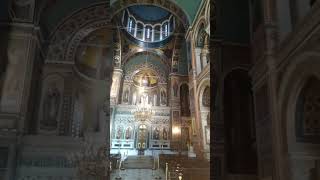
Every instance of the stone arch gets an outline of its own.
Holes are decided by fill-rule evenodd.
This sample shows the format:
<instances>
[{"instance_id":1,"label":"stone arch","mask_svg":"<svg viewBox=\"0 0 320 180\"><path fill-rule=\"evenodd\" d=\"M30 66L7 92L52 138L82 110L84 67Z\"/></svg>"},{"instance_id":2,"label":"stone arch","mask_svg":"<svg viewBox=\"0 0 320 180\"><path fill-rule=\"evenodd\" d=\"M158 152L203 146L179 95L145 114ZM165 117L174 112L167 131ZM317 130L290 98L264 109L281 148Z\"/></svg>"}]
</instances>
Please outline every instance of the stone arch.
<instances>
[{"instance_id":1,"label":"stone arch","mask_svg":"<svg viewBox=\"0 0 320 180\"><path fill-rule=\"evenodd\" d=\"M86 8L81 9L75 12L61 21L56 27L49 35L50 43L48 48L48 52L46 60L47 63L62 63L73 64L74 57L74 53L77 46L84 37L95 30L102 27L107 27L110 25L110 21L106 18L109 16L109 7L104 3L99 3Z\"/></svg>"},{"instance_id":2,"label":"stone arch","mask_svg":"<svg viewBox=\"0 0 320 180\"><path fill-rule=\"evenodd\" d=\"M203 140L202 144L203 144L206 157L208 160L210 157L210 124L211 126L210 118L211 114L210 109L210 105L208 106L203 106L203 98L204 96L208 96L210 99L210 79L208 78L201 80L197 89L197 97L199 97L198 101L199 101L200 121ZM207 93L209 94L204 94Z\"/></svg>"},{"instance_id":3,"label":"stone arch","mask_svg":"<svg viewBox=\"0 0 320 180\"><path fill-rule=\"evenodd\" d=\"M251 79L248 72L240 68L231 70L224 78L223 96L224 122L225 129L226 149L226 155L227 173L232 174L244 174L257 175L258 171L257 166L257 150L255 147L256 142L255 133L254 117L253 98ZM244 164L244 160L246 163Z\"/></svg>"},{"instance_id":4,"label":"stone arch","mask_svg":"<svg viewBox=\"0 0 320 180\"><path fill-rule=\"evenodd\" d=\"M150 5L157 6L166 10L175 15L182 23L186 31L191 23L190 19L186 12L176 4L174 2L167 0L137 0L139 1L133 0L118 0L111 4L111 19L118 13L122 11L124 9L130 6L137 5Z\"/></svg>"},{"instance_id":5,"label":"stone arch","mask_svg":"<svg viewBox=\"0 0 320 180\"><path fill-rule=\"evenodd\" d=\"M197 42L197 40L199 36L199 31L203 30L201 29L205 30L208 25L209 25L204 16L202 16L197 22L195 26L195 31L194 31L195 33L193 35L193 40L194 38Z\"/></svg>"},{"instance_id":6,"label":"stone arch","mask_svg":"<svg viewBox=\"0 0 320 180\"><path fill-rule=\"evenodd\" d=\"M187 85L189 88L189 83L185 81L183 81L178 84L177 97L180 97L180 89L182 85ZM190 92L190 89L189 90Z\"/></svg>"},{"instance_id":7,"label":"stone arch","mask_svg":"<svg viewBox=\"0 0 320 180\"><path fill-rule=\"evenodd\" d=\"M320 121L319 123L320 117L320 81L315 75L311 75L306 78L304 85L299 94L296 101L295 125L296 141L303 143L309 143L318 144L320 143L319 139L320 135Z\"/></svg>"},{"instance_id":8,"label":"stone arch","mask_svg":"<svg viewBox=\"0 0 320 180\"><path fill-rule=\"evenodd\" d=\"M199 87L197 90L197 96L200 97L199 100L200 107L202 105L202 101L201 97L202 97L206 87L209 87L210 89L210 80L211 79L207 78L205 79L200 82L198 87Z\"/></svg>"},{"instance_id":9,"label":"stone arch","mask_svg":"<svg viewBox=\"0 0 320 180\"><path fill-rule=\"evenodd\" d=\"M279 106L278 117L279 117L277 134L281 137L280 142L279 160L283 166L279 166L282 177L296 180L297 179L305 179L306 177L299 176L302 172L302 170L311 173L315 167L312 164L316 163L320 156L320 144L316 144L309 142L302 142L297 141L296 130L297 106L300 96L310 77L314 77L320 80L320 74L319 72L320 64L318 60L319 54L308 52L306 52L294 57L286 68L280 82L278 98L277 102ZM311 166L298 166L302 163L309 163ZM313 174L305 174L309 176Z\"/></svg>"},{"instance_id":10,"label":"stone arch","mask_svg":"<svg viewBox=\"0 0 320 180\"><path fill-rule=\"evenodd\" d=\"M162 63L169 69L170 69L170 59L162 53L160 53L160 52L153 49L142 50L140 49L134 49L132 50L124 56L123 55L122 62L122 67L132 58L136 56L140 56L139 55L143 54L145 55L149 53L156 56L160 57Z\"/></svg>"}]
</instances>

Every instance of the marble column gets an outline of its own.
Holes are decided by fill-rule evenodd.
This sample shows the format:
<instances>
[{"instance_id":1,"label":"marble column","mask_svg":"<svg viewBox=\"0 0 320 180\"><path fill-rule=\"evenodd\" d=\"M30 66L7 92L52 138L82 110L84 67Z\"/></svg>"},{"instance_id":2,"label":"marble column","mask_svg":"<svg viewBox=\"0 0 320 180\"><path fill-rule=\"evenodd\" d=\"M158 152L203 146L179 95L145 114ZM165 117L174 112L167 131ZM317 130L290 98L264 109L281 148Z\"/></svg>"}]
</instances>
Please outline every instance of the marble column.
<instances>
[{"instance_id":1,"label":"marble column","mask_svg":"<svg viewBox=\"0 0 320 180\"><path fill-rule=\"evenodd\" d=\"M192 67L191 72L190 89L194 92L189 92L194 94L193 98L194 104L194 114L195 122L196 128L195 126L196 132L196 142L198 143L197 145L196 152L198 156L202 156L203 155L201 151L202 151L203 143L202 138L203 140L204 136L202 133L202 128L200 114L199 98L197 92L197 79L196 64L195 45L195 41L191 35L190 39L191 45L191 61ZM191 34L193 33L195 32L191 32Z\"/></svg>"},{"instance_id":2,"label":"marble column","mask_svg":"<svg viewBox=\"0 0 320 180\"><path fill-rule=\"evenodd\" d=\"M3 78L3 84L0 96L0 129L6 132L15 132L8 134L10 138L8 146L8 152L7 171L4 180L13 180L16 173L17 165L17 147L19 147L19 137L17 135L27 133L28 120L33 119L31 110L34 109L30 106L35 106L37 103L31 103L31 92L37 91L36 86L32 86L32 82L37 75L34 71L35 67L41 63L36 61L36 60L40 53L40 44L42 43L40 33L40 28L33 24L34 18L35 0L31 0L23 2L16 0L12 0L9 9L11 19L10 22L4 23L0 26L2 32L6 31L6 38L1 40L2 48L1 52L4 52L1 57L6 57L0 61L7 61Z\"/></svg>"}]
</instances>

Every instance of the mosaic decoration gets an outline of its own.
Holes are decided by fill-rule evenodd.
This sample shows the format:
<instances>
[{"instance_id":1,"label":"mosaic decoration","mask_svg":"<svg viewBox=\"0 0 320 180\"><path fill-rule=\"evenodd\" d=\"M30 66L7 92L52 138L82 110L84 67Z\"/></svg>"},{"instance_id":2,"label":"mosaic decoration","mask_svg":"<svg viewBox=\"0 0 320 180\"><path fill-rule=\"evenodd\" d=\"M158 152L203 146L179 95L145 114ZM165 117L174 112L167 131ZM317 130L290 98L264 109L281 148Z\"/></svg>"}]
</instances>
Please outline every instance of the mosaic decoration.
<instances>
[{"instance_id":1,"label":"mosaic decoration","mask_svg":"<svg viewBox=\"0 0 320 180\"><path fill-rule=\"evenodd\" d=\"M167 79L167 75L163 72L156 66L152 64L148 63L149 64L143 63L128 68L126 73L125 80L130 82L133 81L133 78L136 71L140 69L144 69L146 68L151 69L155 71L156 75L158 78L159 83L166 83Z\"/></svg>"},{"instance_id":2,"label":"mosaic decoration","mask_svg":"<svg viewBox=\"0 0 320 180\"><path fill-rule=\"evenodd\" d=\"M109 7L105 4L95 5L88 8L82 10L73 15L69 18L64 21L51 33L50 38L50 44L47 58L46 62L55 62L74 61L75 51L81 40L85 37L91 32L101 27L105 27L108 23L107 17L109 17ZM65 49L68 49L67 53L65 53Z\"/></svg>"}]
</instances>

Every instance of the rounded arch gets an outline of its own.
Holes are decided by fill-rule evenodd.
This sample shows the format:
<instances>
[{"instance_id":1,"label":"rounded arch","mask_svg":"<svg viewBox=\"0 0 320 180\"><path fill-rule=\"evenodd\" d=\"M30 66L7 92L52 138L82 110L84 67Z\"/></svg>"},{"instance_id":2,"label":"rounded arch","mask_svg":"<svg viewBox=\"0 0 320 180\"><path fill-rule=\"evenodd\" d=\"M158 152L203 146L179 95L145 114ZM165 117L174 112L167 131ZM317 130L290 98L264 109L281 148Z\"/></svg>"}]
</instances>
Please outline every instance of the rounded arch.
<instances>
[{"instance_id":1,"label":"rounded arch","mask_svg":"<svg viewBox=\"0 0 320 180\"><path fill-rule=\"evenodd\" d=\"M204 89L205 91L205 88L209 86L210 88L210 78L206 78L202 80L201 80L198 86L197 91L197 97L201 97L201 94L202 96Z\"/></svg>"},{"instance_id":2,"label":"rounded arch","mask_svg":"<svg viewBox=\"0 0 320 180\"><path fill-rule=\"evenodd\" d=\"M50 42L48 49L48 55L47 53L46 63L64 63L73 64L74 56L75 51L77 46L84 37L95 30L99 29L99 28L111 26L110 21L107 20L109 10L105 3L98 3L82 9L76 11L71 14L62 20L57 25L53 30L49 32L49 36Z\"/></svg>"},{"instance_id":3,"label":"rounded arch","mask_svg":"<svg viewBox=\"0 0 320 180\"><path fill-rule=\"evenodd\" d=\"M193 35L193 39L197 40L199 35L199 31L202 29L205 29L208 25L208 24L205 17L203 15L197 22L195 25L195 31L194 31L195 33Z\"/></svg>"},{"instance_id":4,"label":"rounded arch","mask_svg":"<svg viewBox=\"0 0 320 180\"><path fill-rule=\"evenodd\" d=\"M280 166L281 176L290 179L291 174L290 171L299 171L299 169L295 169L295 165L292 160L297 159L297 157L305 157L313 160L308 157L315 157L319 158L320 154L319 152L320 148L320 144L305 143L297 142L296 139L296 114L299 97L305 85L309 78L313 76L320 79L319 67L320 69L319 55L311 52L306 52L292 58L291 63L286 67L281 80L279 84L279 91L277 104L279 105L278 112L279 121L277 121L277 128L278 126L277 134L281 137L280 142L280 146L279 157L283 157L278 161L281 161L282 166Z\"/></svg>"},{"instance_id":5,"label":"rounded arch","mask_svg":"<svg viewBox=\"0 0 320 180\"><path fill-rule=\"evenodd\" d=\"M164 9L175 15L182 23L185 29L186 31L191 23L190 18L185 11L176 4L173 2L168 0L164 1L146 0L135 1L125 0L118 0L111 4L111 19L117 14L127 7L135 5L151 5L159 7Z\"/></svg>"},{"instance_id":6,"label":"rounded arch","mask_svg":"<svg viewBox=\"0 0 320 180\"><path fill-rule=\"evenodd\" d=\"M285 133L281 135L285 138L283 140L284 144L288 144L288 148L290 148L291 142L294 142L294 132L289 132L290 128L295 124L289 121L295 119L293 112L295 112L295 106L299 95L306 82L310 76L314 76L320 79L320 72L319 74L320 62L316 59L320 56L312 53L304 53L299 56L295 57L291 64L287 67L283 77L280 84L278 103L280 108L279 109L280 116L283 121L280 125L281 132ZM288 150L290 149L284 148Z\"/></svg>"},{"instance_id":7,"label":"rounded arch","mask_svg":"<svg viewBox=\"0 0 320 180\"><path fill-rule=\"evenodd\" d=\"M137 56L144 55L152 54L152 55L160 57L161 61L167 68L166 70L169 70L170 68L170 59L167 57L162 53L156 50L152 49L145 49L147 50L137 48L132 50L124 56L123 55L122 63L122 67L132 58Z\"/></svg>"},{"instance_id":8,"label":"rounded arch","mask_svg":"<svg viewBox=\"0 0 320 180\"><path fill-rule=\"evenodd\" d=\"M186 86L190 87L188 82L187 81L183 81L179 83L178 86L178 91L177 96L180 97L180 89L182 85L188 85ZM190 92L190 89L189 90Z\"/></svg>"},{"instance_id":9,"label":"rounded arch","mask_svg":"<svg viewBox=\"0 0 320 180\"><path fill-rule=\"evenodd\" d=\"M242 65L240 65L235 67L225 70L227 71L224 71L222 75L223 79L224 79L233 72L236 71L243 71L248 73L250 69L248 66Z\"/></svg>"},{"instance_id":10,"label":"rounded arch","mask_svg":"<svg viewBox=\"0 0 320 180\"><path fill-rule=\"evenodd\" d=\"M226 149L226 159L227 173L236 174L242 174L242 173L255 175L258 173L257 164L258 160L257 157L257 150L255 147L256 142L254 116L253 97L251 79L249 75L248 71L240 68L235 68L225 75L223 82L223 100L224 118ZM244 164L244 160L246 163Z\"/></svg>"}]
</instances>

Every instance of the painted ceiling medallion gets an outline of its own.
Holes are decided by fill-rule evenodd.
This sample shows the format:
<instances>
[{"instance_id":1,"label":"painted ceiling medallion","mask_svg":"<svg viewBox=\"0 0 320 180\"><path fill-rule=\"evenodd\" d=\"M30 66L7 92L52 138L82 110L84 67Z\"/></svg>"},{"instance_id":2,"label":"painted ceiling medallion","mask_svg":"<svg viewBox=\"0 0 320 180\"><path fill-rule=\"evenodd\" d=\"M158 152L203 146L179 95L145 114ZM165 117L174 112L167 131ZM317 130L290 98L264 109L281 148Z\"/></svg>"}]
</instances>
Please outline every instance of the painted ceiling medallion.
<instances>
[{"instance_id":1,"label":"painted ceiling medallion","mask_svg":"<svg viewBox=\"0 0 320 180\"><path fill-rule=\"evenodd\" d=\"M158 79L159 79L155 72L154 72L150 69L143 69L139 71L133 76L133 81L135 85L139 87L150 88L156 87L158 84Z\"/></svg>"}]
</instances>

